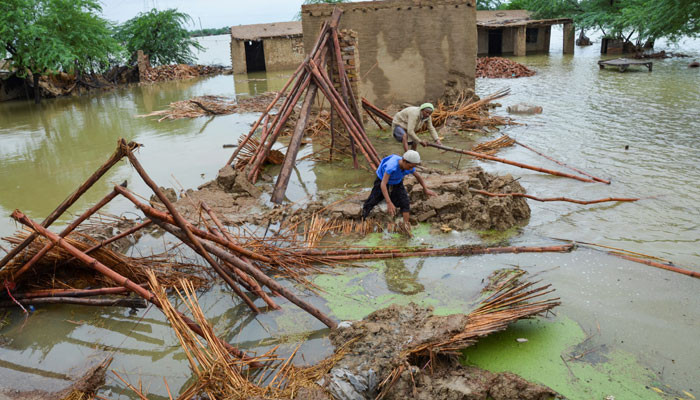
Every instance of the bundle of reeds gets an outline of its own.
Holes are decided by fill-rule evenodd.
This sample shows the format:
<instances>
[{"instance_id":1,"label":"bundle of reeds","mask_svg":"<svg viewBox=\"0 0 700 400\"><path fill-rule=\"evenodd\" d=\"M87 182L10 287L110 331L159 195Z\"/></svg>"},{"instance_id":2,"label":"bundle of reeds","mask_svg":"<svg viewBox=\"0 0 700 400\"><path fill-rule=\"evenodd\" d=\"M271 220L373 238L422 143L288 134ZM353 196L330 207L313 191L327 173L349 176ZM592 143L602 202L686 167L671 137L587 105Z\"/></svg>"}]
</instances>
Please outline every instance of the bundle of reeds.
<instances>
[{"instance_id":1,"label":"bundle of reeds","mask_svg":"<svg viewBox=\"0 0 700 400\"><path fill-rule=\"evenodd\" d=\"M491 127L516 124L511 118L490 115L489 110L489 105L494 101L510 94L510 89L502 89L497 92L484 97L474 102L470 93L462 92L454 104L445 104L440 101L437 106L432 115L432 121L434 126L440 126L450 122L455 123L460 130L477 129L481 129L485 127Z\"/></svg>"},{"instance_id":2,"label":"bundle of reeds","mask_svg":"<svg viewBox=\"0 0 700 400\"><path fill-rule=\"evenodd\" d=\"M513 146L515 144L515 140L511 138L507 135L504 135L496 139L489 141L480 143L472 148L473 151L478 152L484 154L492 155L502 148Z\"/></svg>"},{"instance_id":3,"label":"bundle of reeds","mask_svg":"<svg viewBox=\"0 0 700 400\"><path fill-rule=\"evenodd\" d=\"M210 115L225 115L240 112L258 112L264 110L266 106L275 95L275 93L265 93L258 96L246 99L238 100L225 97L208 95L195 97L191 99L170 103L167 109L152 112L147 114L139 115L136 117L159 117L158 122L168 119L173 120L188 118L195 118Z\"/></svg>"},{"instance_id":4,"label":"bundle of reeds","mask_svg":"<svg viewBox=\"0 0 700 400\"><path fill-rule=\"evenodd\" d=\"M182 319L181 315L170 302L164 288L159 285L155 276L150 276L152 290L162 305L163 311L176 334L184 351L195 379L193 383L180 394L180 398L191 398L196 395L206 394L209 399L289 398L295 398L299 389L317 386L316 382L333 367L336 361L344 355L344 348L331 357L313 366L301 368L293 365L292 361L298 348L286 359L281 359L274 354L277 347L262 355L243 360L232 357L214 333L212 328L201 309L193 286L183 279L175 293L194 320L202 327L204 341L193 333ZM254 362L262 364L262 368L252 369L250 365ZM142 398L146 398L144 393L131 386Z\"/></svg>"}]
</instances>

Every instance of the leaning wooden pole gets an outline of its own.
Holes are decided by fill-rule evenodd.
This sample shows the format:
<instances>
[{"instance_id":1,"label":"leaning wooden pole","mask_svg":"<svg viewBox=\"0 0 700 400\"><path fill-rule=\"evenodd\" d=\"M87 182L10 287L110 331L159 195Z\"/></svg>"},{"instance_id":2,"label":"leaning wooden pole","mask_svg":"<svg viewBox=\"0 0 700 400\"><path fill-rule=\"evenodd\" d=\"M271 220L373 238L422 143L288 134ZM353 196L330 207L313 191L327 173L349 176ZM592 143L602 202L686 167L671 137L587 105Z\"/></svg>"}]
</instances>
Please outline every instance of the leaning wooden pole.
<instances>
[{"instance_id":1,"label":"leaning wooden pole","mask_svg":"<svg viewBox=\"0 0 700 400\"><path fill-rule=\"evenodd\" d=\"M302 69L303 65L299 65L297 69L288 80L283 87L277 94L270 104L268 105L266 109L255 123L247 135L239 146L235 150L227 162L227 166L228 165L232 164L234 160L237 156L240 151L247 143L251 138L254 134L256 130L265 117L269 115L269 113L277 102L285 92L290 85L298 76Z\"/></svg>"},{"instance_id":2,"label":"leaning wooden pole","mask_svg":"<svg viewBox=\"0 0 700 400\"><path fill-rule=\"evenodd\" d=\"M256 294L265 301L265 303L273 309L278 310L280 308L267 294L260 286L257 281L242 271L231 264L227 263L238 276L241 280L245 281L251 288L252 293ZM218 229L220 233L219 236L231 242L235 242L212 209L208 206L206 202L202 201L200 204L201 208L207 213Z\"/></svg>"},{"instance_id":3,"label":"leaning wooden pole","mask_svg":"<svg viewBox=\"0 0 700 400\"><path fill-rule=\"evenodd\" d=\"M532 170L552 175L564 177L590 183L595 181L591 179L547 169L529 165L481 153L474 152L432 143L427 143L427 145L439 149L469 155L478 158L499 162L519 167L520 168Z\"/></svg>"},{"instance_id":4,"label":"leaning wooden pole","mask_svg":"<svg viewBox=\"0 0 700 400\"><path fill-rule=\"evenodd\" d=\"M491 197L522 197L541 202L553 202L557 201L568 202L585 205L607 202L634 202L640 200L640 198L619 198L611 197L602 199L590 200L577 200L564 197L546 198L540 198L530 195L522 193L493 193L477 189L469 188L469 191Z\"/></svg>"},{"instance_id":5,"label":"leaning wooden pole","mask_svg":"<svg viewBox=\"0 0 700 400\"><path fill-rule=\"evenodd\" d=\"M286 192L293 167L294 167L305 129L308 122L313 102L315 99L318 88L315 84L311 83L307 92L293 133L279 174L271 197L271 201L278 204L282 204Z\"/></svg>"},{"instance_id":6,"label":"leaning wooden pole","mask_svg":"<svg viewBox=\"0 0 700 400\"><path fill-rule=\"evenodd\" d=\"M338 324L332 320L312 305L301 299L295 295L289 290L272 279L250 264L238 257L205 240L201 242L202 246L209 252L217 257L234 265L249 274L259 282L286 298L290 301L309 313L330 328L335 328ZM168 224L154 221L165 230L182 240L186 237L182 229L176 227Z\"/></svg>"},{"instance_id":7,"label":"leaning wooden pole","mask_svg":"<svg viewBox=\"0 0 700 400\"><path fill-rule=\"evenodd\" d=\"M169 209L176 225L185 227L184 231L189 233L187 240L183 240L183 242L206 260L212 267L215 271L248 306L254 313L260 313L260 311L254 303L240 288L237 284L226 272L204 249L198 240L189 228L189 223L178 213L170 202L145 172L132 154L129 154L130 160L132 160L132 164L142 177L152 189L157 190L156 194L161 201L167 201L166 208ZM134 203L135 197L124 188L115 185L115 189L128 199ZM149 215L152 221L153 216Z\"/></svg>"},{"instance_id":8,"label":"leaning wooden pole","mask_svg":"<svg viewBox=\"0 0 700 400\"><path fill-rule=\"evenodd\" d=\"M18 210L15 210L11 216L15 220L29 227L39 235L41 235L52 241L78 259L89 267L97 271L121 286L125 287L156 306L160 309L162 306L154 294L134 282L114 271L97 260L85 254L70 244L69 242L36 223ZM181 317L191 330L206 339L203 331L200 326L180 312ZM251 359L245 353L225 342L221 341L231 353L242 359ZM260 363L255 362L254 368L261 367Z\"/></svg>"},{"instance_id":9,"label":"leaning wooden pole","mask_svg":"<svg viewBox=\"0 0 700 400\"><path fill-rule=\"evenodd\" d=\"M545 158L558 164L590 178L596 181L607 184L611 184L611 181L596 177L586 172L571 166L563 162L559 161L540 152L516 140L515 143L520 146L525 148Z\"/></svg>"},{"instance_id":10,"label":"leaning wooden pole","mask_svg":"<svg viewBox=\"0 0 700 400\"><path fill-rule=\"evenodd\" d=\"M116 150L104 164L99 168L79 187L54 210L41 224L44 227L48 227L54 222L88 190L95 183L112 167L126 155L126 149L132 150L140 146L133 142L126 143L124 139L120 139ZM37 234L32 233L21 243L16 246L0 260L0 270L12 259L31 243L36 238Z\"/></svg>"},{"instance_id":11,"label":"leaning wooden pole","mask_svg":"<svg viewBox=\"0 0 700 400\"><path fill-rule=\"evenodd\" d=\"M119 194L115 189L96 204L85 212L65 228L59 234L60 237L65 237L69 234L83 222L106 205ZM12 273L12 279L15 280L22 275L28 270L54 247L54 243L50 241L16 272ZM126 181L121 184L122 187L126 187Z\"/></svg>"}]
</instances>

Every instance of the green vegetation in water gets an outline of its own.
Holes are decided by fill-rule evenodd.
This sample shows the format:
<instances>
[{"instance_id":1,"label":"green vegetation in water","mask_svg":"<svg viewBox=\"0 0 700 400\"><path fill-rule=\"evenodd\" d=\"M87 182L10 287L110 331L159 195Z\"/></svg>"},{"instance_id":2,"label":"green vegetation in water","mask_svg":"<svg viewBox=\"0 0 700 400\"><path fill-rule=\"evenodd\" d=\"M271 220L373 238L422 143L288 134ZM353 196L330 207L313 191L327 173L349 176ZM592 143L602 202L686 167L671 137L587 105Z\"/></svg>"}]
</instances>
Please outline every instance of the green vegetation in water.
<instances>
[{"instance_id":1,"label":"green vegetation in water","mask_svg":"<svg viewBox=\"0 0 700 400\"><path fill-rule=\"evenodd\" d=\"M526 320L515 323L505 331L494 334L482 339L476 344L463 351L463 363L474 365L495 372L509 371L517 374L528 380L546 385L568 398L575 399L602 399L612 394L616 399L659 399L661 392L668 393L670 389L660 390L658 384L654 384L655 377L648 369L638 363L634 355L615 349L608 351L603 346L582 356L582 342L586 341L586 334L576 322L563 316L554 321L536 320ZM518 342L518 338L526 338L527 342ZM573 356L578 358L569 361Z\"/></svg>"},{"instance_id":2,"label":"green vegetation in water","mask_svg":"<svg viewBox=\"0 0 700 400\"><path fill-rule=\"evenodd\" d=\"M489 230L475 231L486 245L507 244L511 238L517 236L520 232L520 227L512 227L504 231L496 230Z\"/></svg>"},{"instance_id":3,"label":"green vegetation in water","mask_svg":"<svg viewBox=\"0 0 700 400\"><path fill-rule=\"evenodd\" d=\"M309 314L301 310L285 310L285 312L275 319L277 327L274 334L277 343L300 343L306 341L312 332L311 318L309 318Z\"/></svg>"}]
</instances>

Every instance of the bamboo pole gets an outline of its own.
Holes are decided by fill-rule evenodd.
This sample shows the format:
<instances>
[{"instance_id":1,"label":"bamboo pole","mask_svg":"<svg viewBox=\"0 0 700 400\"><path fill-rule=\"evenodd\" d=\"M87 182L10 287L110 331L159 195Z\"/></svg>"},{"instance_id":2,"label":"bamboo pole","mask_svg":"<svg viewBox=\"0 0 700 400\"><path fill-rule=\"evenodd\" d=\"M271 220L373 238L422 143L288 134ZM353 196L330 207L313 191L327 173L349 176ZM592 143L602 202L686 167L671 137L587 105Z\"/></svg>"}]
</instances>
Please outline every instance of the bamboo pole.
<instances>
[{"instance_id":1,"label":"bamboo pole","mask_svg":"<svg viewBox=\"0 0 700 400\"><path fill-rule=\"evenodd\" d=\"M293 168L296 160L299 149L309 117L312 105L317 93L318 89L317 85L311 83L308 89L292 136L279 174L271 197L271 201L277 204L283 203L285 193L288 186L292 168Z\"/></svg>"},{"instance_id":2,"label":"bamboo pole","mask_svg":"<svg viewBox=\"0 0 700 400\"><path fill-rule=\"evenodd\" d=\"M389 125L391 125L394 119L382 110L378 108L371 103L365 98L361 99L363 107L370 115L373 114L380 118Z\"/></svg>"},{"instance_id":3,"label":"bamboo pole","mask_svg":"<svg viewBox=\"0 0 700 400\"><path fill-rule=\"evenodd\" d=\"M188 227L188 223L177 211L174 206L170 201L162 192L158 186L148 175L132 151L127 149L126 152L131 164L144 181L151 189L168 210L174 219L177 225L185 231L188 240L183 242L204 258L231 288L249 307L253 312L258 313L260 312L254 302L248 298L242 290L238 286L225 272L221 267L204 249L199 241ZM114 188L121 192L126 192L126 189L117 186Z\"/></svg>"},{"instance_id":4,"label":"bamboo pole","mask_svg":"<svg viewBox=\"0 0 700 400\"><path fill-rule=\"evenodd\" d=\"M513 161L480 153L459 149L433 143L427 143L428 146L434 147L443 150L469 155L474 157L503 163L519 167L553 175L578 180L584 182L595 182L594 180L560 172L558 171L550 170Z\"/></svg>"},{"instance_id":5,"label":"bamboo pole","mask_svg":"<svg viewBox=\"0 0 700 400\"><path fill-rule=\"evenodd\" d=\"M236 267L229 263L225 263L244 281L251 287L251 292L252 292L262 298L264 302L273 309L277 310L281 308L267 295L267 294L254 279ZM233 243L235 242L234 238L230 235L212 209L208 206L206 202L202 201L200 205L207 213L219 230L222 237Z\"/></svg>"},{"instance_id":6,"label":"bamboo pole","mask_svg":"<svg viewBox=\"0 0 700 400\"><path fill-rule=\"evenodd\" d=\"M543 157L560 165L570 169L578 173L588 177L596 181L607 184L611 184L611 181L596 177L586 172L571 166L570 166L563 162L559 161L544 154L516 140L515 139L515 143Z\"/></svg>"},{"instance_id":7,"label":"bamboo pole","mask_svg":"<svg viewBox=\"0 0 700 400\"><path fill-rule=\"evenodd\" d=\"M616 198L612 197L601 199L584 201L586 200L577 200L564 197L546 198L540 198L530 195L522 193L493 193L477 189L469 188L470 191L476 193L492 197L523 197L542 202L547 202L562 201L586 205L607 202L634 202L640 200L639 198Z\"/></svg>"},{"instance_id":8,"label":"bamboo pole","mask_svg":"<svg viewBox=\"0 0 700 400\"><path fill-rule=\"evenodd\" d=\"M254 277L258 281L274 291L282 295L290 301L309 313L327 326L332 329L338 325L335 322L321 312L314 306L299 298L289 290L272 279L250 264L245 262L240 258L232 254L205 240L201 242L202 246L208 251L220 259L227 261ZM162 228L182 240L186 237L182 229L176 227L160 221L154 221Z\"/></svg>"},{"instance_id":9,"label":"bamboo pole","mask_svg":"<svg viewBox=\"0 0 700 400\"><path fill-rule=\"evenodd\" d=\"M18 302L24 306L42 304L66 304L90 306L111 307L146 308L146 303L143 299L137 298L125 298L103 299L94 299L70 297L48 297L44 298L38 297L37 298L25 299L19 299ZM18 305L11 301L0 301L0 308L8 308L15 307Z\"/></svg>"},{"instance_id":10,"label":"bamboo pole","mask_svg":"<svg viewBox=\"0 0 700 400\"><path fill-rule=\"evenodd\" d=\"M115 189L111 192L92 207L87 210L59 233L59 236L65 237L69 234L83 222L106 205L119 194ZM13 281L22 275L52 249L55 244L50 241L16 272L12 274ZM126 187L126 181L121 184L122 187Z\"/></svg>"},{"instance_id":11,"label":"bamboo pole","mask_svg":"<svg viewBox=\"0 0 700 400\"><path fill-rule=\"evenodd\" d=\"M41 235L54 242L86 265L102 274L121 286L125 287L156 306L161 309L161 306L154 294L134 282L112 270L97 260L85 254L64 239L53 233L30 219L18 210L15 210L11 216L15 220L33 229L37 234ZM205 338L204 333L200 326L183 314L179 313L184 322L197 334ZM225 342L221 341L231 353L242 359L251 359L245 353ZM250 365L255 368L262 367L258 362Z\"/></svg>"},{"instance_id":12,"label":"bamboo pole","mask_svg":"<svg viewBox=\"0 0 700 400\"><path fill-rule=\"evenodd\" d=\"M124 139L120 139L116 150L104 164L99 168L79 187L54 210L41 224L44 227L48 227L56 220L71 206L96 182L113 166L118 162L126 155L125 148L134 149L140 145L133 142L126 143ZM0 260L0 270L12 259L31 243L37 237L36 233L32 233L21 243L14 248Z\"/></svg>"}]
</instances>

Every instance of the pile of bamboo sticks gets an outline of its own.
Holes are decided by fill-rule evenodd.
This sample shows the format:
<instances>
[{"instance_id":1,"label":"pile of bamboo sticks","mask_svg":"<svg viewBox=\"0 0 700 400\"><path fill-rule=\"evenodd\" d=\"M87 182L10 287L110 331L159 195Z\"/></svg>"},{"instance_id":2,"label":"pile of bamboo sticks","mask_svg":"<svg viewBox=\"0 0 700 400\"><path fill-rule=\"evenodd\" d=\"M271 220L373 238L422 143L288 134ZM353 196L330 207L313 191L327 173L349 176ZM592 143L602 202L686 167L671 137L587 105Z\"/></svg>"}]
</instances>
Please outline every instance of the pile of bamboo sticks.
<instances>
[{"instance_id":1,"label":"pile of bamboo sticks","mask_svg":"<svg viewBox=\"0 0 700 400\"><path fill-rule=\"evenodd\" d=\"M337 30L342 12L336 8L329 21L324 22L319 36L310 53L261 116L227 162L229 166L253 136L263 120L260 144L256 149L254 156L249 159L247 177L253 183L257 180L267 156L276 142L298 101L304 97L295 128L292 134L285 158L276 182L271 201L279 204L283 201L288 183L309 118L313 102L319 89L328 100L333 111L339 118L352 140L353 149L358 148L372 169L376 169L380 161L380 157L368 138L361 121L351 86L343 65ZM342 95L336 90L330 76L326 71L329 64L333 64L338 72ZM291 86L290 90L274 118L269 118L269 114L277 100ZM331 129L332 137L335 132Z\"/></svg>"}]
</instances>

